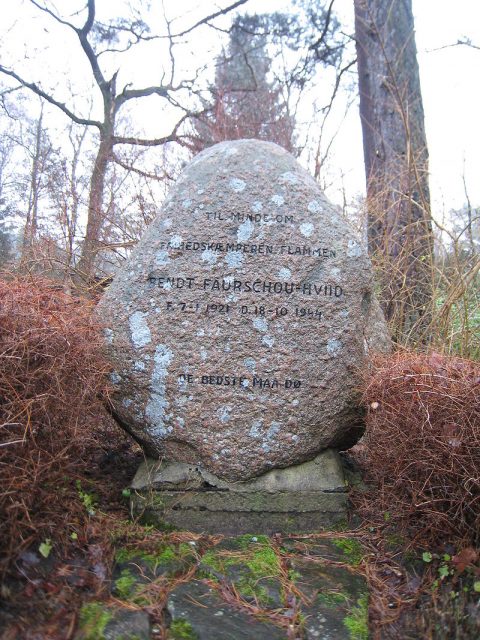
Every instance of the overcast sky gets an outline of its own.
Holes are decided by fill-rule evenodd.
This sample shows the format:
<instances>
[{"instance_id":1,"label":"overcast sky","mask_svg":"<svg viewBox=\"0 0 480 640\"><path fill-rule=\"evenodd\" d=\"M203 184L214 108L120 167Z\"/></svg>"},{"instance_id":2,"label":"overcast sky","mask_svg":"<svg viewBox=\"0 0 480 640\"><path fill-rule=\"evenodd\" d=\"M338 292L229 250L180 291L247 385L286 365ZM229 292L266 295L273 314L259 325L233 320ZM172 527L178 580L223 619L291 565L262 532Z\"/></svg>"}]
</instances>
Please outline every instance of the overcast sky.
<instances>
[{"instance_id":1,"label":"overcast sky","mask_svg":"<svg viewBox=\"0 0 480 640\"><path fill-rule=\"evenodd\" d=\"M480 119L479 115L480 95L480 49L463 46L448 47L460 39L467 38L480 48L480 0L413 0L417 43L430 156L431 182L434 209L438 218L448 209L461 207L465 200L462 178L464 173L472 205L480 206ZM73 64L86 64L79 59L76 63L72 52L75 45L74 36L40 18L32 20L31 4L26 0L3 0L0 34L0 58L3 64L20 60L24 69L34 70L32 80L49 68L48 76L53 87L57 70L66 69ZM338 187L344 185L349 196L364 190L363 160L358 110L355 105L343 125L330 161L332 181L329 196L338 202L340 198ZM165 0L166 11L170 17L183 15L176 25L191 24L198 17L215 10L217 4L209 0ZM186 56L183 63L188 69L195 59L201 59L198 42L207 50L214 51L218 45L218 33L205 27L191 47L193 57ZM252 12L279 10L292 4L284 0L249 0L243 9ZM353 0L336 0L336 7L348 32L352 32L353 18ZM99 12L104 6L117 11L125 0L98 0ZM142 75L156 67L149 58L148 64L137 63L136 77L142 81ZM58 6L82 6L78 0L58 0ZM157 109L153 118L160 124L163 120ZM83 97L77 87L77 105L81 104ZM29 59L23 59L25 50L29 51ZM202 53L207 61L213 54ZM152 5L159 8L161 3L153 1ZM145 75L145 82L151 82Z\"/></svg>"}]
</instances>

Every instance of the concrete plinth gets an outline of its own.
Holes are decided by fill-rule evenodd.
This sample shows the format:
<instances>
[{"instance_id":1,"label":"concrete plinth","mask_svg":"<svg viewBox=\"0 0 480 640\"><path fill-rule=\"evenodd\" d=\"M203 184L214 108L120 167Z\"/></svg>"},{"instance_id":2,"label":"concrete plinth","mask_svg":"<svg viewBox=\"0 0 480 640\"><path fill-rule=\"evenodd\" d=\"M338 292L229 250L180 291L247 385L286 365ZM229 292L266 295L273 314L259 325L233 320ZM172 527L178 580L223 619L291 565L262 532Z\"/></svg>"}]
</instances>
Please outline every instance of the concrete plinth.
<instances>
[{"instance_id":1,"label":"concrete plinth","mask_svg":"<svg viewBox=\"0 0 480 640\"><path fill-rule=\"evenodd\" d=\"M236 535L251 532L267 534L277 533L311 532L334 525L345 520L347 513L347 489L340 456L334 450L326 450L311 461L283 469L275 469L246 482L229 483L196 466L182 463L147 460L140 467L131 485L131 506L132 514L160 527L170 527L212 534Z\"/></svg>"}]
</instances>

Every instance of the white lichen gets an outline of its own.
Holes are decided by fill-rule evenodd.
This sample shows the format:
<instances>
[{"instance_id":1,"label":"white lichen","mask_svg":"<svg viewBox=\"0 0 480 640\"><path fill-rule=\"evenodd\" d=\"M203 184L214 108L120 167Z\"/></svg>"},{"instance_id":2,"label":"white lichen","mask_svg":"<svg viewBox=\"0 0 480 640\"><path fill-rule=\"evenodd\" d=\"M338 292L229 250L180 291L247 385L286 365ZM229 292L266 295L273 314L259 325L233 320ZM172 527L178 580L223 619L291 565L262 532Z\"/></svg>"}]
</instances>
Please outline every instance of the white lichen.
<instances>
[{"instance_id":1,"label":"white lichen","mask_svg":"<svg viewBox=\"0 0 480 640\"><path fill-rule=\"evenodd\" d=\"M343 346L341 341L337 339L328 339L327 346L327 353L333 357L337 356L340 352Z\"/></svg>"},{"instance_id":2,"label":"white lichen","mask_svg":"<svg viewBox=\"0 0 480 640\"><path fill-rule=\"evenodd\" d=\"M167 265L170 261L170 259L167 251L163 250L157 252L155 258L155 262L156 266L163 266Z\"/></svg>"},{"instance_id":3,"label":"white lichen","mask_svg":"<svg viewBox=\"0 0 480 640\"><path fill-rule=\"evenodd\" d=\"M233 251L226 254L225 261L229 268L237 268L241 266L244 260L244 254L240 251Z\"/></svg>"},{"instance_id":4,"label":"white lichen","mask_svg":"<svg viewBox=\"0 0 480 640\"><path fill-rule=\"evenodd\" d=\"M267 321L265 317L257 317L252 320L253 325L258 331L265 332L268 330L268 325Z\"/></svg>"},{"instance_id":5,"label":"white lichen","mask_svg":"<svg viewBox=\"0 0 480 640\"><path fill-rule=\"evenodd\" d=\"M218 254L214 251L210 249L206 249L202 252L201 257L202 261L203 261L212 266L217 262L218 258Z\"/></svg>"},{"instance_id":6,"label":"white lichen","mask_svg":"<svg viewBox=\"0 0 480 640\"><path fill-rule=\"evenodd\" d=\"M311 223L302 223L299 228L302 235L306 237L311 237L312 234L314 230L314 225Z\"/></svg>"},{"instance_id":7,"label":"white lichen","mask_svg":"<svg viewBox=\"0 0 480 640\"><path fill-rule=\"evenodd\" d=\"M243 192L246 186L246 184L243 180L236 178L231 178L229 182L229 186L234 192L238 193Z\"/></svg>"},{"instance_id":8,"label":"white lichen","mask_svg":"<svg viewBox=\"0 0 480 640\"><path fill-rule=\"evenodd\" d=\"M121 383L122 379L118 372L114 371L110 374L110 379L112 383L112 384L117 385Z\"/></svg>"},{"instance_id":9,"label":"white lichen","mask_svg":"<svg viewBox=\"0 0 480 640\"><path fill-rule=\"evenodd\" d=\"M319 213L323 210L322 209L321 205L315 200L311 200L307 206L307 208L309 212L315 214L315 213Z\"/></svg>"},{"instance_id":10,"label":"white lichen","mask_svg":"<svg viewBox=\"0 0 480 640\"><path fill-rule=\"evenodd\" d=\"M262 337L262 341L266 346L270 348L274 345L275 341L275 339L270 335L266 335Z\"/></svg>"},{"instance_id":11,"label":"white lichen","mask_svg":"<svg viewBox=\"0 0 480 640\"><path fill-rule=\"evenodd\" d=\"M179 235L178 234L173 236L170 239L170 246L173 248L180 248L183 238Z\"/></svg>"},{"instance_id":12,"label":"white lichen","mask_svg":"<svg viewBox=\"0 0 480 640\"><path fill-rule=\"evenodd\" d=\"M290 279L291 277L291 270L288 268L284 267L280 268L280 269L278 273L278 277L282 280L286 281Z\"/></svg>"},{"instance_id":13,"label":"white lichen","mask_svg":"<svg viewBox=\"0 0 480 640\"><path fill-rule=\"evenodd\" d=\"M256 363L255 359L251 357L248 357L243 360L244 364L248 371L253 372L251 373L255 373Z\"/></svg>"},{"instance_id":14,"label":"white lichen","mask_svg":"<svg viewBox=\"0 0 480 640\"><path fill-rule=\"evenodd\" d=\"M144 347L151 342L151 333L147 323L147 314L141 311L137 311L129 317L129 324L131 335L131 339L134 347L138 349Z\"/></svg>"},{"instance_id":15,"label":"white lichen","mask_svg":"<svg viewBox=\"0 0 480 640\"><path fill-rule=\"evenodd\" d=\"M263 423L263 419L258 419L260 420L255 420L252 424L249 432L249 436L256 439L261 437L261 431Z\"/></svg>"},{"instance_id":16,"label":"white lichen","mask_svg":"<svg viewBox=\"0 0 480 640\"><path fill-rule=\"evenodd\" d=\"M296 175L292 172L286 172L282 174L281 174L279 178L280 180L291 184L295 184L298 183L298 179Z\"/></svg>"},{"instance_id":17,"label":"white lichen","mask_svg":"<svg viewBox=\"0 0 480 640\"><path fill-rule=\"evenodd\" d=\"M254 225L252 221L247 219L240 225L237 231L237 238L239 243L245 242L249 240L254 230Z\"/></svg>"},{"instance_id":18,"label":"white lichen","mask_svg":"<svg viewBox=\"0 0 480 640\"><path fill-rule=\"evenodd\" d=\"M362 255L363 251L361 246L356 240L352 239L351 238L348 242L347 255L350 257L359 257Z\"/></svg>"},{"instance_id":19,"label":"white lichen","mask_svg":"<svg viewBox=\"0 0 480 640\"><path fill-rule=\"evenodd\" d=\"M232 410L231 406L226 405L221 407L217 410L217 415L219 419L222 423L226 423L230 421L230 414Z\"/></svg>"},{"instance_id":20,"label":"white lichen","mask_svg":"<svg viewBox=\"0 0 480 640\"><path fill-rule=\"evenodd\" d=\"M166 381L168 374L168 366L172 360L173 354L166 345L160 344L156 347L154 358L154 365L151 377L150 396L144 413L150 422L148 429L149 433L157 437L164 437L172 430L172 426L167 426L168 417L166 414L169 404L166 398Z\"/></svg>"}]
</instances>

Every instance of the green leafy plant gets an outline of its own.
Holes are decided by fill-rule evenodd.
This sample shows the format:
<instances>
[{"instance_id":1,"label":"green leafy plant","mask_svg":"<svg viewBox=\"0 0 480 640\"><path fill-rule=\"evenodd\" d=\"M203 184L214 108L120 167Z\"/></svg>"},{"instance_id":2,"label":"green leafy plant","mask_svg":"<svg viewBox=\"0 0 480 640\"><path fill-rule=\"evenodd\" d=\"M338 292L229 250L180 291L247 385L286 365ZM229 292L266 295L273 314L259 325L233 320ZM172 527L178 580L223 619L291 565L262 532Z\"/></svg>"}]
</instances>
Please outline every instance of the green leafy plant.
<instances>
[{"instance_id":1,"label":"green leafy plant","mask_svg":"<svg viewBox=\"0 0 480 640\"><path fill-rule=\"evenodd\" d=\"M96 498L94 494L89 493L83 490L80 480L76 480L76 486L78 494L88 514L91 516L95 515L97 506Z\"/></svg>"},{"instance_id":2,"label":"green leafy plant","mask_svg":"<svg viewBox=\"0 0 480 640\"><path fill-rule=\"evenodd\" d=\"M53 547L52 548L51 539L47 539L41 543L38 548L39 552L44 558L48 558L50 554Z\"/></svg>"}]
</instances>

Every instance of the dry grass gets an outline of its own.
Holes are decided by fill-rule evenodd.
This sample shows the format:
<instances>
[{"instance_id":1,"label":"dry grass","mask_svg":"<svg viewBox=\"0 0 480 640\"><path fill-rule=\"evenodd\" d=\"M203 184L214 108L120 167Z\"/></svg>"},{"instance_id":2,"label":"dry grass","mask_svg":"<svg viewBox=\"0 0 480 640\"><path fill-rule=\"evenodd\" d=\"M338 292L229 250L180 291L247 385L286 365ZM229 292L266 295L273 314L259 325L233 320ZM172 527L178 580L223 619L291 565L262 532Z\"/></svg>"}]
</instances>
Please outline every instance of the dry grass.
<instances>
[{"instance_id":1,"label":"dry grass","mask_svg":"<svg viewBox=\"0 0 480 640\"><path fill-rule=\"evenodd\" d=\"M364 393L364 402L367 408L367 429L364 444L366 478L378 488L366 495L370 508L417 540L437 542L441 540L465 539L472 543L478 542L480 525L480 363L453 357L407 353L398 353L393 356L377 357L373 362Z\"/></svg>"},{"instance_id":2,"label":"dry grass","mask_svg":"<svg viewBox=\"0 0 480 640\"><path fill-rule=\"evenodd\" d=\"M0 508L1 572L4 573L22 550L47 539L59 544L67 542L72 533L87 517L75 480L91 445L95 440L94 430L103 420L100 396L107 392L106 373L108 368L101 355L101 337L91 318L91 306L80 299L67 295L47 281L27 278L0 279L0 469L1 481Z\"/></svg>"}]
</instances>

